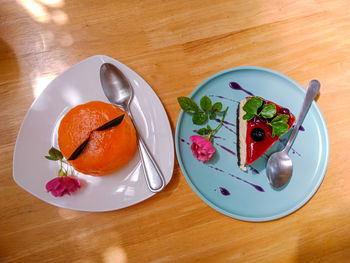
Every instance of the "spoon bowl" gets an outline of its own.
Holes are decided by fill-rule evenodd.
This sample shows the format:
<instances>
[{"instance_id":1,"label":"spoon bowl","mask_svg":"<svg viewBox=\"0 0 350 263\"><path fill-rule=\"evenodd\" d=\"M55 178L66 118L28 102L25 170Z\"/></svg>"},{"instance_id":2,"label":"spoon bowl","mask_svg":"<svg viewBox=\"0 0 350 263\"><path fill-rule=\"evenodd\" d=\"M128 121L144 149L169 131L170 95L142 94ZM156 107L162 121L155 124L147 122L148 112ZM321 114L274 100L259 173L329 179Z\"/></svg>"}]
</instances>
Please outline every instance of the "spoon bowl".
<instances>
[{"instance_id":1,"label":"spoon bowl","mask_svg":"<svg viewBox=\"0 0 350 263\"><path fill-rule=\"evenodd\" d=\"M293 165L292 161L288 155L289 150L295 138L303 120L312 102L316 96L319 92L320 88L320 84L318 80L313 80L309 83L301 111L297 120L297 122L287 143L285 147L282 151L274 153L269 157L266 168L266 174L270 185L274 188L278 189L283 187L287 184L291 177L293 172Z\"/></svg>"},{"instance_id":2,"label":"spoon bowl","mask_svg":"<svg viewBox=\"0 0 350 263\"><path fill-rule=\"evenodd\" d=\"M112 64L108 63L101 64L100 73L100 78L102 87L105 94L109 101L117 106L127 112L133 122L133 118L132 113L130 109L130 104L134 95L133 87L132 86L124 74L116 67ZM143 140L139 132L138 133L139 150L140 154L146 181L148 187L150 191L155 193L161 191L165 186L165 180L163 175ZM137 132L137 126L133 123L136 130Z\"/></svg>"},{"instance_id":3,"label":"spoon bowl","mask_svg":"<svg viewBox=\"0 0 350 263\"><path fill-rule=\"evenodd\" d=\"M106 96L111 103L116 105L126 111L130 111L129 106L134 95L134 92L128 80L125 76L118 68L113 65L109 63L105 63L101 66L100 73L100 78L103 90Z\"/></svg>"},{"instance_id":4,"label":"spoon bowl","mask_svg":"<svg viewBox=\"0 0 350 263\"><path fill-rule=\"evenodd\" d=\"M282 188L289 180L293 171L293 167L292 162L288 155L289 154L284 151L280 151L282 152L277 152L271 155L268 161L269 172L267 172L267 175L270 185L274 187L275 188Z\"/></svg>"}]
</instances>

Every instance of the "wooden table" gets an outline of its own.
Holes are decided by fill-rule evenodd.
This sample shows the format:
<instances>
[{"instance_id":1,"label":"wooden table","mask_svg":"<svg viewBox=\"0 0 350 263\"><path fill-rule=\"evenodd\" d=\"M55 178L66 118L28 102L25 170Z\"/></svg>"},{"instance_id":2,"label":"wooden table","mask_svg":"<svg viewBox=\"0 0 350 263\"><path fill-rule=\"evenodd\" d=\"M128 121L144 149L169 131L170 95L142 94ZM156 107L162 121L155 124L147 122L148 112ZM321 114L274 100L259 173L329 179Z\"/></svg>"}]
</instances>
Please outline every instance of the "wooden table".
<instances>
[{"instance_id":1,"label":"wooden table","mask_svg":"<svg viewBox=\"0 0 350 263\"><path fill-rule=\"evenodd\" d=\"M240 0L232 1L127 1L1 0L0 5L0 85L1 89L0 164L1 213L0 226L0 262L72 262L77 263L112 262L350 262L350 87L350 18L348 1L315 0L285 1ZM243 65L263 66L287 74L305 88L310 79L317 78L323 84L318 103L327 124L330 137L330 159L325 179L314 197L298 211L282 219L264 223L253 223L236 220L221 214L206 205L187 184L176 161L173 179L163 192L141 203L118 211L98 213L80 212L57 208L34 197L15 184L12 178L12 158L16 137L26 112L34 100L53 78L75 63L95 54L105 54L121 61L136 71L152 86L164 105L174 131L180 110L176 98L190 93L200 82L220 70Z\"/></svg>"}]
</instances>

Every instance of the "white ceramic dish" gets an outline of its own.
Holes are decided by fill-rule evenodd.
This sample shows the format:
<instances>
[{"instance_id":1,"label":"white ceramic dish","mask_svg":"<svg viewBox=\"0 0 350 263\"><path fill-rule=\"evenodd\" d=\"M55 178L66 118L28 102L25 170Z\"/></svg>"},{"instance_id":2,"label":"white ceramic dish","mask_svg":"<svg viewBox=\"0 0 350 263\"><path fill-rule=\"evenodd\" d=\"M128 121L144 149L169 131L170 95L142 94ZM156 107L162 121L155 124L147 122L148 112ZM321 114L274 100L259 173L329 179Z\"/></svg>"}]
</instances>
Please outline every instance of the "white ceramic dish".
<instances>
[{"instance_id":1,"label":"white ceramic dish","mask_svg":"<svg viewBox=\"0 0 350 263\"><path fill-rule=\"evenodd\" d=\"M13 176L16 183L31 194L46 202L56 206L74 210L89 211L107 211L120 209L140 202L154 195L147 187L138 151L127 165L113 174L101 177L91 176L77 173L78 178L82 181L82 188L77 191L70 196L55 197L46 191L45 184L56 176L58 169L58 162L47 161L44 157L52 145L58 148L57 141L57 131L60 120L68 110L75 106L89 101L96 100L108 102L103 92L100 82L99 70L101 65L106 62L114 64L127 76L133 86L135 94L131 107L138 129L142 135L146 144L156 160L168 184L172 177L174 162L174 146L170 124L164 108L159 99L150 86L135 72L123 64L107 56L97 55L84 60L68 69L53 80L31 106L25 117L18 135L14 152L13 167Z\"/></svg>"}]
</instances>

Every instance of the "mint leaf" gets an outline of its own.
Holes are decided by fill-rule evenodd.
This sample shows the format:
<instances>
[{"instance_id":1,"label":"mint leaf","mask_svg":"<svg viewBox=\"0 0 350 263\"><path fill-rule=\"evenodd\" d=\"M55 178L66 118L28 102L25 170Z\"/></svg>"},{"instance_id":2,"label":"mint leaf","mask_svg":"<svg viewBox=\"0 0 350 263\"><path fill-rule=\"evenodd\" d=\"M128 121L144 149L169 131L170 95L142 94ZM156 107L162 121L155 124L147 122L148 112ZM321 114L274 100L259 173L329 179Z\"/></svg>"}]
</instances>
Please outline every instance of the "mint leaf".
<instances>
[{"instance_id":1,"label":"mint leaf","mask_svg":"<svg viewBox=\"0 0 350 263\"><path fill-rule=\"evenodd\" d=\"M220 112L221 111L223 106L221 102L216 102L212 107L212 111L215 112Z\"/></svg>"},{"instance_id":2,"label":"mint leaf","mask_svg":"<svg viewBox=\"0 0 350 263\"><path fill-rule=\"evenodd\" d=\"M211 99L207 96L203 96L200 101L200 105L203 110L203 111L208 112L210 111L212 107L212 103Z\"/></svg>"},{"instance_id":3,"label":"mint leaf","mask_svg":"<svg viewBox=\"0 0 350 263\"><path fill-rule=\"evenodd\" d=\"M276 117L272 119L270 123L268 123L272 128L272 137L279 136L279 137L283 135L284 133L288 131L289 127L289 125L287 124L289 117L289 115L283 114L279 115L276 116Z\"/></svg>"},{"instance_id":4,"label":"mint leaf","mask_svg":"<svg viewBox=\"0 0 350 263\"><path fill-rule=\"evenodd\" d=\"M243 109L245 112L251 114L248 116L255 115L256 115L258 110L262 105L263 104L263 100L261 98L257 97L250 97L252 98L248 99L243 107Z\"/></svg>"},{"instance_id":5,"label":"mint leaf","mask_svg":"<svg viewBox=\"0 0 350 263\"><path fill-rule=\"evenodd\" d=\"M289 115L285 114L279 114L281 115L277 115L274 119L272 119L271 123L278 122L282 122L287 123L288 119L289 119Z\"/></svg>"},{"instance_id":6,"label":"mint leaf","mask_svg":"<svg viewBox=\"0 0 350 263\"><path fill-rule=\"evenodd\" d=\"M57 149L53 147L51 147L48 153L49 153L50 157L52 158L50 159L46 157L47 159L52 160L62 160L63 158L63 156L61 152Z\"/></svg>"},{"instance_id":7,"label":"mint leaf","mask_svg":"<svg viewBox=\"0 0 350 263\"><path fill-rule=\"evenodd\" d=\"M262 108L261 112L258 114L266 118L272 118L276 113L276 106L273 104L265 104Z\"/></svg>"},{"instance_id":8,"label":"mint leaf","mask_svg":"<svg viewBox=\"0 0 350 263\"><path fill-rule=\"evenodd\" d=\"M216 117L216 113L215 112L211 112L209 115L209 119L212 120L214 120Z\"/></svg>"},{"instance_id":9,"label":"mint leaf","mask_svg":"<svg viewBox=\"0 0 350 263\"><path fill-rule=\"evenodd\" d=\"M58 158L51 156L45 156L46 159L54 161L60 160Z\"/></svg>"},{"instance_id":10,"label":"mint leaf","mask_svg":"<svg viewBox=\"0 0 350 263\"><path fill-rule=\"evenodd\" d=\"M287 123L279 122L275 122L277 123L273 123L269 124L272 126L272 137L278 136L279 137L283 135L284 133L288 131L289 125Z\"/></svg>"},{"instance_id":11,"label":"mint leaf","mask_svg":"<svg viewBox=\"0 0 350 263\"><path fill-rule=\"evenodd\" d=\"M247 113L243 116L243 120L252 120L250 119L254 118L255 114Z\"/></svg>"},{"instance_id":12,"label":"mint leaf","mask_svg":"<svg viewBox=\"0 0 350 263\"><path fill-rule=\"evenodd\" d=\"M190 98L181 96L177 98L178 102L179 103L181 108L186 112L191 113L195 113L199 111L199 107L198 107L197 103Z\"/></svg>"},{"instance_id":13,"label":"mint leaf","mask_svg":"<svg viewBox=\"0 0 350 263\"><path fill-rule=\"evenodd\" d=\"M200 129L196 132L200 135L208 135L210 132L211 131L205 128L202 128Z\"/></svg>"},{"instance_id":14,"label":"mint leaf","mask_svg":"<svg viewBox=\"0 0 350 263\"><path fill-rule=\"evenodd\" d=\"M209 131L212 131L212 129L208 123L207 128Z\"/></svg>"},{"instance_id":15,"label":"mint leaf","mask_svg":"<svg viewBox=\"0 0 350 263\"><path fill-rule=\"evenodd\" d=\"M197 125L199 125L205 123L205 122L207 119L207 115L203 112L197 112L193 115L192 119L193 123Z\"/></svg>"}]
</instances>

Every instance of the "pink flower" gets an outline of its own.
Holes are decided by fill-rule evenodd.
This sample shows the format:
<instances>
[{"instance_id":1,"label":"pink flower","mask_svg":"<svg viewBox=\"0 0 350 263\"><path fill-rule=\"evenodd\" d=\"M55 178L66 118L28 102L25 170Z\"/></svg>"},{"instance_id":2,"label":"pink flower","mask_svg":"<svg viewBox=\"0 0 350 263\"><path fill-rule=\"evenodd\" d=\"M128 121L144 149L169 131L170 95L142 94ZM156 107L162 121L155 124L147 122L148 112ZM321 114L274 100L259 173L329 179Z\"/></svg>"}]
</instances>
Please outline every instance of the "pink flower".
<instances>
[{"instance_id":1,"label":"pink flower","mask_svg":"<svg viewBox=\"0 0 350 263\"><path fill-rule=\"evenodd\" d=\"M46 187L47 191L51 192L53 196L58 197L60 197L66 194L70 195L70 193L75 192L81 186L79 180L69 176L63 176L61 177L57 177L49 181L46 185Z\"/></svg>"},{"instance_id":2,"label":"pink flower","mask_svg":"<svg viewBox=\"0 0 350 263\"><path fill-rule=\"evenodd\" d=\"M210 161L211 158L215 151L215 149L211 142L202 136L194 135L190 137L190 141L193 142L191 146L191 149L194 156L199 160L203 162L207 162Z\"/></svg>"}]
</instances>

